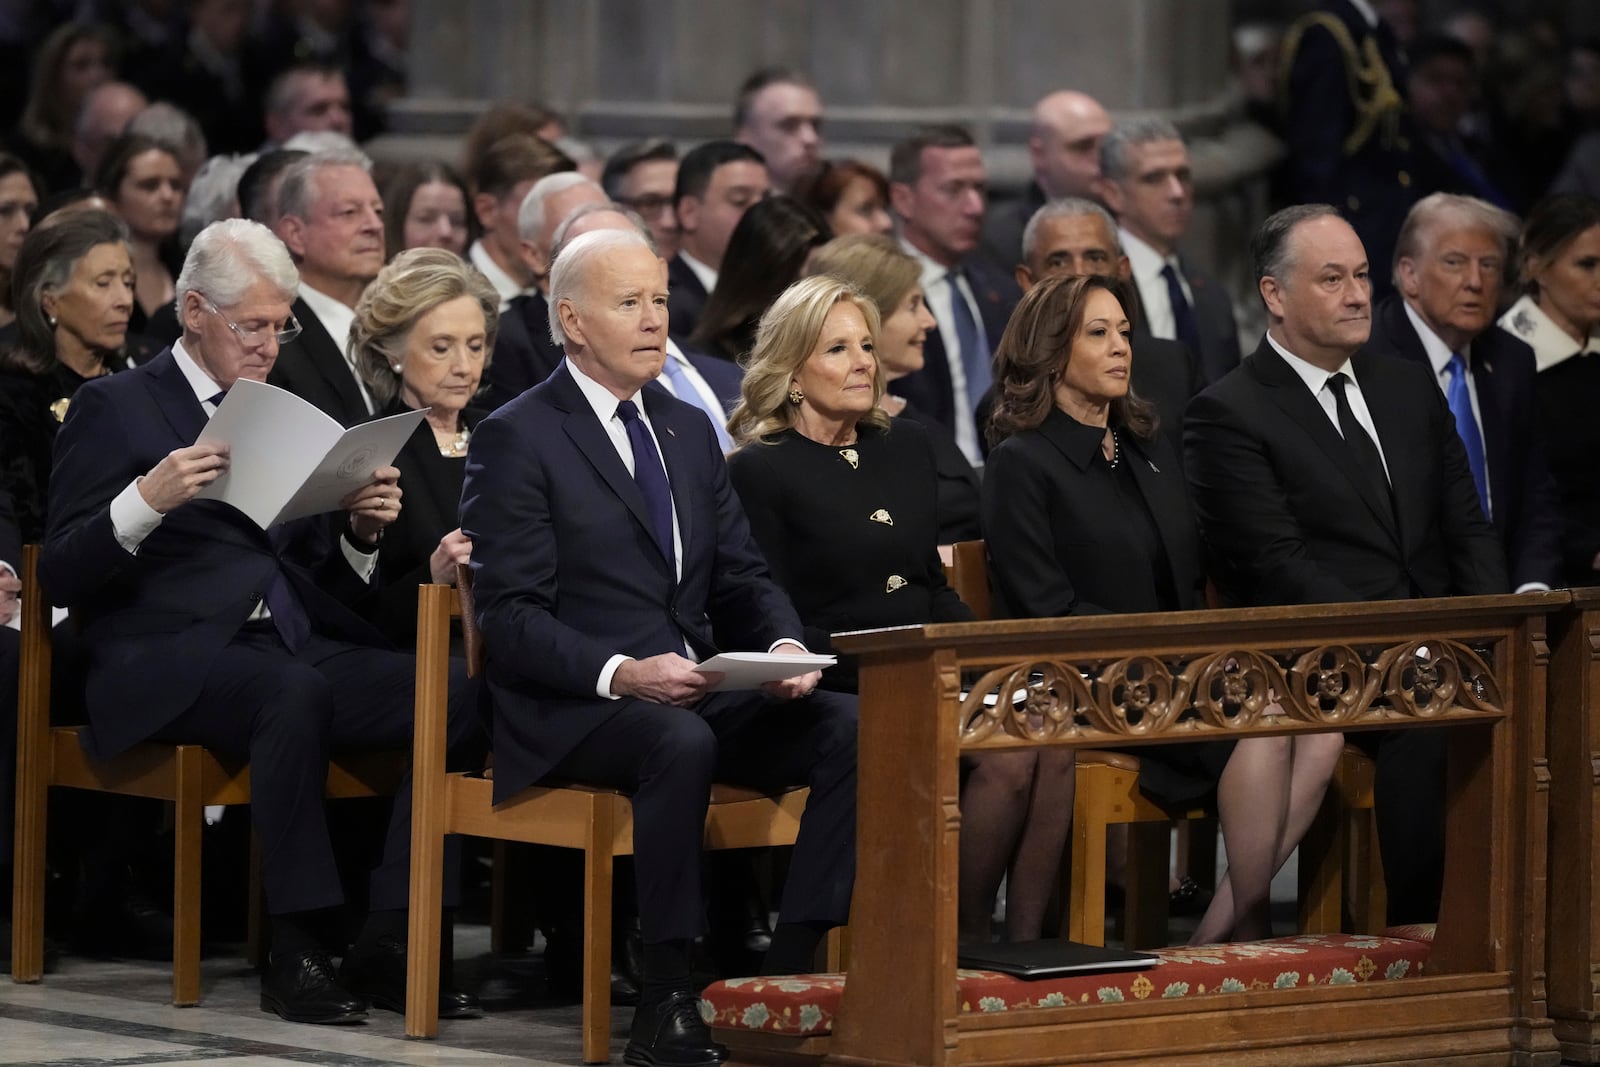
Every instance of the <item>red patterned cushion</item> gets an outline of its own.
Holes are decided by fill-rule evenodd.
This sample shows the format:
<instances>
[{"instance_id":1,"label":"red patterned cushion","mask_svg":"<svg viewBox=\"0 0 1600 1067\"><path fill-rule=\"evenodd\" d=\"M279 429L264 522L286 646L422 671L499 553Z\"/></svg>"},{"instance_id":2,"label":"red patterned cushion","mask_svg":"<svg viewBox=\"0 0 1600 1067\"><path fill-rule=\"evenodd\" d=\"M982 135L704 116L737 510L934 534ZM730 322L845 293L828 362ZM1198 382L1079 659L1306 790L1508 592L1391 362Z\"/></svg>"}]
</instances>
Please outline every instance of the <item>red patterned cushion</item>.
<instances>
[{"instance_id":1,"label":"red patterned cushion","mask_svg":"<svg viewBox=\"0 0 1600 1067\"><path fill-rule=\"evenodd\" d=\"M1388 927L1383 932L1383 936L1426 942L1430 944L1434 941L1436 932L1436 923L1417 923Z\"/></svg>"},{"instance_id":2,"label":"red patterned cushion","mask_svg":"<svg viewBox=\"0 0 1600 1067\"><path fill-rule=\"evenodd\" d=\"M1162 962L1143 970L1027 981L989 971L957 970L960 1010L988 1012L1160 998L1175 998L1269 989L1348 984L1413 976L1422 972L1430 946L1425 940L1399 937L1325 934L1199 947L1180 947L1154 950ZM732 979L713 984L702 993L701 1014L711 1026L803 1036L830 1033L845 981L841 973L796 976Z\"/></svg>"}]
</instances>

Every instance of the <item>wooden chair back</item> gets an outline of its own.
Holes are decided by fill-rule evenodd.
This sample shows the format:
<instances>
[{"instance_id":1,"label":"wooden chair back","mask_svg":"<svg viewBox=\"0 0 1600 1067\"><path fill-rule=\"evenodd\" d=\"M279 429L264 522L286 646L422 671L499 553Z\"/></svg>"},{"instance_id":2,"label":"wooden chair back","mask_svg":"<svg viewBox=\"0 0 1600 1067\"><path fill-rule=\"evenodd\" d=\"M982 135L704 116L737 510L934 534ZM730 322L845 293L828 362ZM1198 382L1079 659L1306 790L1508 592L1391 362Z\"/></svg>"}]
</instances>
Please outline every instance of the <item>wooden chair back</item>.
<instances>
[{"instance_id":1,"label":"wooden chair back","mask_svg":"<svg viewBox=\"0 0 1600 1067\"><path fill-rule=\"evenodd\" d=\"M952 587L972 611L978 620L990 620L993 614L985 544L981 539L954 543L952 547L952 564L947 570L947 579Z\"/></svg>"},{"instance_id":2,"label":"wooden chair back","mask_svg":"<svg viewBox=\"0 0 1600 1067\"><path fill-rule=\"evenodd\" d=\"M455 567L457 596L452 603L453 614L459 617L464 650L470 677L477 677L482 674L486 661L486 654L481 633L476 620L473 586L474 573L470 565L459 564Z\"/></svg>"}]
</instances>

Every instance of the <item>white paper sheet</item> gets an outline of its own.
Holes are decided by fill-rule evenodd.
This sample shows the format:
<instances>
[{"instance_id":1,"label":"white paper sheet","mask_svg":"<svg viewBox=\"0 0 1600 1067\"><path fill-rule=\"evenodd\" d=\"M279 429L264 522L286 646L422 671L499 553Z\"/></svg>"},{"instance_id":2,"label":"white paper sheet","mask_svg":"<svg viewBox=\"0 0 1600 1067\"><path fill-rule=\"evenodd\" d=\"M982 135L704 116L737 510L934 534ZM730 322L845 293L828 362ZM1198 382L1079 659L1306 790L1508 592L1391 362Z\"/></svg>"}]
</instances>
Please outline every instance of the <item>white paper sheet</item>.
<instances>
[{"instance_id":1,"label":"white paper sheet","mask_svg":"<svg viewBox=\"0 0 1600 1067\"><path fill-rule=\"evenodd\" d=\"M17 612L3 625L7 628L20 632L22 617L21 602L19 599ZM51 606L52 616L51 623L52 627L60 624L68 615L68 609Z\"/></svg>"},{"instance_id":2,"label":"white paper sheet","mask_svg":"<svg viewBox=\"0 0 1600 1067\"><path fill-rule=\"evenodd\" d=\"M695 669L704 673L720 673L725 676L709 691L722 691L754 689L767 682L787 679L832 666L838 658L832 655L787 655L757 652L735 652L719 654L696 665Z\"/></svg>"},{"instance_id":3,"label":"white paper sheet","mask_svg":"<svg viewBox=\"0 0 1600 1067\"><path fill-rule=\"evenodd\" d=\"M216 499L238 508L264 529L276 523L338 509L344 497L370 480L373 469L390 464L426 413L426 409L407 412L344 430L339 423L300 397L268 384L242 379L233 386L198 438L197 443L224 442L230 447L230 469L198 494L199 499Z\"/></svg>"}]
</instances>

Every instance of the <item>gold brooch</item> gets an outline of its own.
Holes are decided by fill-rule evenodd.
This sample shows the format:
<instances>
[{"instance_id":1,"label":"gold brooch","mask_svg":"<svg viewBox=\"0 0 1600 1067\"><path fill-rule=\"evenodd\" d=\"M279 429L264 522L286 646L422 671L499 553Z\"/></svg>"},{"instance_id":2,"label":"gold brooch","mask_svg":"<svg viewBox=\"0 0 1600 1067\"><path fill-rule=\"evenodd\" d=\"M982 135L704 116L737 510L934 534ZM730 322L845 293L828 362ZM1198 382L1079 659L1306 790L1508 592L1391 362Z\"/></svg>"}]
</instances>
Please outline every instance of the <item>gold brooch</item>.
<instances>
[{"instance_id":1,"label":"gold brooch","mask_svg":"<svg viewBox=\"0 0 1600 1067\"><path fill-rule=\"evenodd\" d=\"M900 589L908 585L907 580L898 575L892 575L887 579L886 586L886 593L891 593Z\"/></svg>"},{"instance_id":2,"label":"gold brooch","mask_svg":"<svg viewBox=\"0 0 1600 1067\"><path fill-rule=\"evenodd\" d=\"M845 448L838 451L842 458L854 469L858 469L859 465L859 455L856 449L852 448Z\"/></svg>"},{"instance_id":3,"label":"gold brooch","mask_svg":"<svg viewBox=\"0 0 1600 1067\"><path fill-rule=\"evenodd\" d=\"M49 410L58 423L63 423L71 401L71 397L64 397L55 401L49 405Z\"/></svg>"},{"instance_id":4,"label":"gold brooch","mask_svg":"<svg viewBox=\"0 0 1600 1067\"><path fill-rule=\"evenodd\" d=\"M869 517L870 521L881 523L892 527L894 524L892 517L886 510L880 508L872 513Z\"/></svg>"}]
</instances>

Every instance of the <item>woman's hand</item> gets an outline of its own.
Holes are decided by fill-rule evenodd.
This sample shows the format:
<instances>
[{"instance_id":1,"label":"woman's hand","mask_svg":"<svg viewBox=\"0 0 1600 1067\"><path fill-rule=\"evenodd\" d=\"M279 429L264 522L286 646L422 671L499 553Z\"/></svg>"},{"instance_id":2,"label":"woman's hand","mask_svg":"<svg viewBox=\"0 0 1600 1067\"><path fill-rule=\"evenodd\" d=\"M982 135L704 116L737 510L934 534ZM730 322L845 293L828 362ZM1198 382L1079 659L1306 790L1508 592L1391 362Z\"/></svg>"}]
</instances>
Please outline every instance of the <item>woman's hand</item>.
<instances>
[{"instance_id":1,"label":"woman's hand","mask_svg":"<svg viewBox=\"0 0 1600 1067\"><path fill-rule=\"evenodd\" d=\"M383 529L398 517L402 492L398 484L400 471L392 466L376 468L369 483L345 497L341 504L348 513L351 536L367 545L375 545Z\"/></svg>"},{"instance_id":2,"label":"woman's hand","mask_svg":"<svg viewBox=\"0 0 1600 1067\"><path fill-rule=\"evenodd\" d=\"M464 565L470 562L472 542L458 527L444 536L430 557L430 571L435 584L454 585L456 580L456 569L458 565Z\"/></svg>"}]
</instances>

